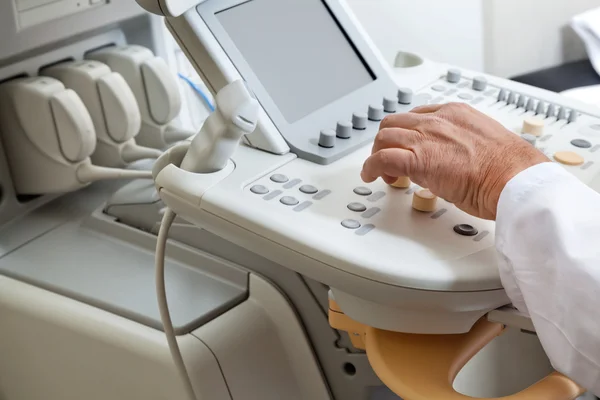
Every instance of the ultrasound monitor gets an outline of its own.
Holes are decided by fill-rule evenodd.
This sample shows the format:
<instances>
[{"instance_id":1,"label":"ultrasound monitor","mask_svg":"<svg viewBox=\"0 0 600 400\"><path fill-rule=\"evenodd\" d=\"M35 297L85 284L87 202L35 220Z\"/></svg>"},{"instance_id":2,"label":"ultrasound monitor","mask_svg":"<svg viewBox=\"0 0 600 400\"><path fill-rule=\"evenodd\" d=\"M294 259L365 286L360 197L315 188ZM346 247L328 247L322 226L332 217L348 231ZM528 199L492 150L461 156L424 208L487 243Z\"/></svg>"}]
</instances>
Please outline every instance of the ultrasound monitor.
<instances>
[{"instance_id":1,"label":"ultrasound monitor","mask_svg":"<svg viewBox=\"0 0 600 400\"><path fill-rule=\"evenodd\" d=\"M384 98L397 98L397 89L390 75L364 38L337 2L326 0L224 0L206 2L197 7L198 13L226 55L227 61L232 64L254 93L270 119L293 152L302 158L322 164L328 164L372 141L385 114Z\"/></svg>"}]
</instances>

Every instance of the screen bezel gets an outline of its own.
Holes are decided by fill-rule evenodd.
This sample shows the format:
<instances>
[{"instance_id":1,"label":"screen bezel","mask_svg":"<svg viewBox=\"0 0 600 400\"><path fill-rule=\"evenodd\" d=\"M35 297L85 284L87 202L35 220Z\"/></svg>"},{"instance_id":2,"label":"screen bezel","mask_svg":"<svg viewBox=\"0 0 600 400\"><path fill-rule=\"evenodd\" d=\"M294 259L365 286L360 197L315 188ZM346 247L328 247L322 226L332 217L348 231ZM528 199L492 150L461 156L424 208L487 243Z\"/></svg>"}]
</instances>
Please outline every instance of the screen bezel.
<instances>
[{"instance_id":1,"label":"screen bezel","mask_svg":"<svg viewBox=\"0 0 600 400\"><path fill-rule=\"evenodd\" d=\"M352 112L360 110L348 109L349 105L358 105L365 103L365 99L373 98L373 93L381 93L390 89L390 81L386 71L372 51L369 45L360 33L356 30L339 2L332 0L320 0L328 9L332 17L354 48L358 56L373 76L373 81L330 103L292 123L288 122L276 104L244 58L220 22L216 14L231 8L254 0L221 0L205 2L197 7L197 11L235 67L240 75L248 84L269 117L288 142L306 134L315 135L314 129L327 128L338 119L348 119ZM321 122L328 125L317 128Z\"/></svg>"}]
</instances>

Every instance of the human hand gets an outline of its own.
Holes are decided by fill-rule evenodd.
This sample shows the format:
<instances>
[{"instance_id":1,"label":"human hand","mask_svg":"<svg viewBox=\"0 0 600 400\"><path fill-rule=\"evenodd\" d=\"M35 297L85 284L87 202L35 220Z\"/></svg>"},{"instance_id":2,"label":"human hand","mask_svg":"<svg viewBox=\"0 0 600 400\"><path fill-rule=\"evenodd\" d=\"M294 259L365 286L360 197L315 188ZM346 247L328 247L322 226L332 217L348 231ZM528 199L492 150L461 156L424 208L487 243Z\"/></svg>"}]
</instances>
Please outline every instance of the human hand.
<instances>
[{"instance_id":1,"label":"human hand","mask_svg":"<svg viewBox=\"0 0 600 400\"><path fill-rule=\"evenodd\" d=\"M549 161L547 157L517 135L509 131L493 119L465 104L452 103L443 105L420 106L408 113L387 116L382 122L370 156L364 164L361 177L367 184L381 177L388 184L394 183L398 177L407 176L418 185L425 188L471 215L484 219L495 220L498 201L507 182L520 172L534 165Z\"/></svg>"}]
</instances>

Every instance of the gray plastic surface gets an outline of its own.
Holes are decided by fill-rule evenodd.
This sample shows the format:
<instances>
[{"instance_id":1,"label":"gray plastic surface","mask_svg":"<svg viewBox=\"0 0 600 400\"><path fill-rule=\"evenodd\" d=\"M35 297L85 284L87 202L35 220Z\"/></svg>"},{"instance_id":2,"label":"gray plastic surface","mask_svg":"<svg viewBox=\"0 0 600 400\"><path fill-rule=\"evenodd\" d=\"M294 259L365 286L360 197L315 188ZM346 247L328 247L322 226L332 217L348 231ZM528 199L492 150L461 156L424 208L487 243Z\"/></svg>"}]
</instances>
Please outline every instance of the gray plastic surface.
<instances>
[{"instance_id":1,"label":"gray plastic surface","mask_svg":"<svg viewBox=\"0 0 600 400\"><path fill-rule=\"evenodd\" d=\"M318 133L323 129L334 128L337 121L350 119L353 112L367 113L369 104L381 104L385 96L396 96L397 86L390 75L353 24L338 2L326 0L312 0L304 2L298 2L294 0L253 0L243 6L252 11L244 16L244 24L251 23L253 32L263 26L271 26L277 20L286 21L287 9L301 8L304 22L324 18L323 9L314 4L326 5L337 20L338 24L327 15L330 22L321 26L322 30L313 32L312 23L310 35L319 37L319 44L331 43L332 38L340 36L340 26L360 54L352 63L362 59L376 78L374 81L355 85L356 89L331 101L295 122L291 123L285 118L283 111L258 74L261 69L250 65L248 52L242 53L227 32L217 15L221 11L237 6L246 0L206 1L197 7L197 11L239 72L257 97L267 114L293 151L300 157L321 164L329 164L352 152L371 140L377 134L379 125L378 121L367 121L364 130L354 132L351 138L337 142L333 148L324 148L319 145ZM291 75L293 81L287 81L282 87L293 87L304 76L314 79L316 72L328 67L326 60L311 60L311 68L303 70L297 65L290 63L274 54L274 64ZM354 80L353 75L361 75L353 68L347 69L348 61L335 61L336 81L364 82L360 79ZM257 58L267 60L264 51L271 49L262 45L254 46ZM299 33L306 36L307 32L303 24L293 40L300 40ZM260 13L263 8L251 5L271 4L268 12ZM295 99L296 92L289 89L285 95ZM300 51L303 46L291 46L296 51ZM281 38L288 37L282 33ZM275 46L274 51L281 46Z\"/></svg>"},{"instance_id":2,"label":"gray plastic surface","mask_svg":"<svg viewBox=\"0 0 600 400\"><path fill-rule=\"evenodd\" d=\"M6 228L11 234L0 234L0 273L11 277L81 301L157 329L162 329L155 295L154 276L154 257L155 237L102 218L102 214L95 218L85 217L104 201L114 185L96 185L77 193L60 198L32 212ZM177 334L189 332L239 303L247 297L247 273L228 263L197 251L170 244L167 251L170 257L166 266L169 303Z\"/></svg>"}]
</instances>

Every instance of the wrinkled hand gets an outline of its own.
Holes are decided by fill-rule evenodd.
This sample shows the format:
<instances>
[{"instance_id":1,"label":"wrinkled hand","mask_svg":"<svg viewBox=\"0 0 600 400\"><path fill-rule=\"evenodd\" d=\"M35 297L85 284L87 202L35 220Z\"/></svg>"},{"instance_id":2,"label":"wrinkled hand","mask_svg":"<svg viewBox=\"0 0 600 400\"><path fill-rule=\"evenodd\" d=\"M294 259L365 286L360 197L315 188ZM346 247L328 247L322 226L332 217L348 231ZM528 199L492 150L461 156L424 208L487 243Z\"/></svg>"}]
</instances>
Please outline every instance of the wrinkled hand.
<instances>
[{"instance_id":1,"label":"wrinkled hand","mask_svg":"<svg viewBox=\"0 0 600 400\"><path fill-rule=\"evenodd\" d=\"M534 165L549 161L547 157L517 135L509 131L493 119L465 104L452 103L444 105L435 105L419 107L408 113L388 116L382 122L370 156L364 164L361 176L367 184L381 177L388 184L394 183L398 177L407 176L418 185L428 189L434 194L455 205L462 210L476 217L494 220L500 195L508 181L520 172Z\"/></svg>"}]
</instances>

